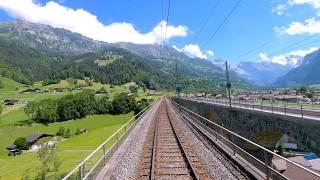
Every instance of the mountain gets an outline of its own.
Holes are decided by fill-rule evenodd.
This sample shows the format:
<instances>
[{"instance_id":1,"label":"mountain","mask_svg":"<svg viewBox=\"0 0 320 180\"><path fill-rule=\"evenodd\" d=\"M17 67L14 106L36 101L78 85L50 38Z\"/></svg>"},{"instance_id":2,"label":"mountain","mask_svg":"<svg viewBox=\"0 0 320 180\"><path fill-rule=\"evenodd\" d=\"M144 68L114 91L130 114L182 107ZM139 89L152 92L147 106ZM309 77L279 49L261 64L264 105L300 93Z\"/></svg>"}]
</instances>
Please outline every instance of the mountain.
<instances>
[{"instance_id":1,"label":"mountain","mask_svg":"<svg viewBox=\"0 0 320 180\"><path fill-rule=\"evenodd\" d=\"M39 24L33 23L23 20L18 20L10 22L6 22L0 23L0 37L9 41L13 43L13 42L43 51L55 52L64 53L79 53L92 52L101 49L107 45L106 43L95 41L79 34L71 32L67 30L60 28L54 28L48 25Z\"/></svg>"},{"instance_id":2,"label":"mountain","mask_svg":"<svg viewBox=\"0 0 320 180\"><path fill-rule=\"evenodd\" d=\"M284 60L281 64L277 62L268 61L246 62L241 62L235 66L232 66L232 69L237 72L239 76L244 78L251 82L256 84L260 86L273 86L276 80L280 77L284 75L294 68L300 65L302 60L302 57L295 56L285 57L285 63Z\"/></svg>"},{"instance_id":3,"label":"mountain","mask_svg":"<svg viewBox=\"0 0 320 180\"><path fill-rule=\"evenodd\" d=\"M244 61L237 64L229 64L231 70L237 73L238 76L256 85L261 86L274 86L275 81L280 77L284 75L290 71L291 70L297 67L302 63L303 57L299 56L289 56L285 57L281 57L281 59L277 59L273 61L258 61L254 62L250 61ZM219 60L211 60L212 63L222 68L225 68L225 61Z\"/></svg>"},{"instance_id":4,"label":"mountain","mask_svg":"<svg viewBox=\"0 0 320 180\"><path fill-rule=\"evenodd\" d=\"M216 66L209 61L201 59L191 58L181 53L170 47L165 47L158 45L138 45L130 43L118 43L112 44L96 41L64 29L56 28L47 25L31 23L23 20L18 20L12 22L0 23L0 75L10 78L25 84L30 84L35 81L42 81L46 84L53 83L60 79L90 77L98 82L120 85L131 81L135 81L142 86L145 86L152 89L173 89L176 78L175 66L178 65L179 83L189 89L207 91L212 91L224 85L225 77L225 73L220 67ZM244 81L234 73L230 73L235 87L246 87L250 85Z\"/></svg>"},{"instance_id":5,"label":"mountain","mask_svg":"<svg viewBox=\"0 0 320 180\"><path fill-rule=\"evenodd\" d=\"M183 53L176 50L176 49L169 46L164 46L155 44L151 45L144 45L129 43L116 43L115 46L120 47L139 55L149 60L157 63L162 71L170 73L175 75L175 63L178 67L179 74L185 76L189 76L214 80L221 81L225 81L225 70L208 60L197 58L191 58ZM238 84L241 82L245 83L245 81L238 76L235 72L231 71L231 78L234 83Z\"/></svg>"},{"instance_id":6,"label":"mountain","mask_svg":"<svg viewBox=\"0 0 320 180\"><path fill-rule=\"evenodd\" d=\"M320 65L320 50L317 50L305 56L301 65L289 71L288 73L281 77L279 77L275 84L278 86L298 86L305 85L316 84L320 83L320 77L319 73Z\"/></svg>"}]
</instances>

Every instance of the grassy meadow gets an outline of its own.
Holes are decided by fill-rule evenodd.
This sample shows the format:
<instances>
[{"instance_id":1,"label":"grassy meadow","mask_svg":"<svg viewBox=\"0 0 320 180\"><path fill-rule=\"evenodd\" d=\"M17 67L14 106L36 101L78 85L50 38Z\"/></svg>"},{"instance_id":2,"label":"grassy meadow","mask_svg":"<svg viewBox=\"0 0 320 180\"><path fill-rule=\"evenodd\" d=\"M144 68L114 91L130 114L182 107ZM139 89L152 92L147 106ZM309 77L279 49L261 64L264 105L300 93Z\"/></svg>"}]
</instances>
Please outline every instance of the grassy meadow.
<instances>
[{"instance_id":1,"label":"grassy meadow","mask_svg":"<svg viewBox=\"0 0 320 180\"><path fill-rule=\"evenodd\" d=\"M42 90L50 90L56 88L71 88L76 86L65 79L58 83L46 86L42 86L41 82L36 82L33 86L29 87L4 77L0 77L0 80L4 83L4 88L0 88L0 102L6 99L18 99L19 103L11 107L4 107L3 111L0 115L0 180L20 179L27 176L35 177L39 163L36 152L24 152L20 156L10 157L6 154L9 152L5 149L8 145L12 144L17 137L23 136L25 137L31 134L38 133L42 133L55 134L61 126L74 132L78 128L86 128L88 133L75 136L63 140L57 144L58 150L58 159L62 162L59 172L64 173L71 170L93 150L104 141L132 117L133 113L122 115L91 115L82 119L57 122L46 125L34 123L30 126L15 126L16 122L29 119L24 112L24 107L28 101L39 101L47 98L52 99L60 98L68 94L79 92L82 90L65 91L62 93L21 93L21 91L30 88L38 88ZM135 83L131 83L121 86L112 86L93 82L91 86L83 86L82 89L100 90L103 86L111 98L116 94L123 92L130 92L129 87ZM159 99L163 94L159 93L155 96L150 97L141 89L139 88L136 99L147 98ZM78 83L86 83L83 81L78 79Z\"/></svg>"}]
</instances>

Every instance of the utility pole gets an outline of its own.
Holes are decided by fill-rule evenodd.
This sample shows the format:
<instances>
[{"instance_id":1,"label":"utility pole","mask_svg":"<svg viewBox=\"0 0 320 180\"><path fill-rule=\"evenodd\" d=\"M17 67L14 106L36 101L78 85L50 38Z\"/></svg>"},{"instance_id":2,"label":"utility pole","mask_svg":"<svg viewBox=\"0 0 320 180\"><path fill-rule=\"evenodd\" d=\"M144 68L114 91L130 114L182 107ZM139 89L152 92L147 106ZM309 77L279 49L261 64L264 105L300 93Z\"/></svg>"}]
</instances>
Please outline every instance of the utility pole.
<instances>
[{"instance_id":1,"label":"utility pole","mask_svg":"<svg viewBox=\"0 0 320 180\"><path fill-rule=\"evenodd\" d=\"M231 84L229 76L228 65L227 61L225 61L226 71L227 82L226 82L228 93L229 103L229 107L232 108L231 101Z\"/></svg>"},{"instance_id":2,"label":"utility pole","mask_svg":"<svg viewBox=\"0 0 320 180\"><path fill-rule=\"evenodd\" d=\"M179 109L181 112L181 98L180 93L182 89L181 85L178 83L179 79L178 74L178 64L176 63L175 71L176 79L175 85L176 91L178 95L179 101Z\"/></svg>"}]
</instances>

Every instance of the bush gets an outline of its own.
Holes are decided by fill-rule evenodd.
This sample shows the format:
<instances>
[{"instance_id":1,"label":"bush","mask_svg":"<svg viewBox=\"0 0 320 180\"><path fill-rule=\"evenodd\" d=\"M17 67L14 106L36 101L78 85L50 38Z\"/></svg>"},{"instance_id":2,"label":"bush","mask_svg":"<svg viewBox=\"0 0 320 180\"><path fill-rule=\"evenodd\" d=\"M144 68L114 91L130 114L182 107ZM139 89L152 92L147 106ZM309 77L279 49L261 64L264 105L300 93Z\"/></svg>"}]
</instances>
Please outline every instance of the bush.
<instances>
[{"instance_id":1,"label":"bush","mask_svg":"<svg viewBox=\"0 0 320 180\"><path fill-rule=\"evenodd\" d=\"M57 132L56 135L59 136L64 136L65 130L65 128L64 127L60 127Z\"/></svg>"},{"instance_id":2,"label":"bush","mask_svg":"<svg viewBox=\"0 0 320 180\"><path fill-rule=\"evenodd\" d=\"M75 135L80 135L80 129L78 127L75 132Z\"/></svg>"},{"instance_id":3,"label":"bush","mask_svg":"<svg viewBox=\"0 0 320 180\"><path fill-rule=\"evenodd\" d=\"M3 109L4 109L2 104L0 104L0 115L2 113Z\"/></svg>"},{"instance_id":4,"label":"bush","mask_svg":"<svg viewBox=\"0 0 320 180\"><path fill-rule=\"evenodd\" d=\"M14 141L14 145L15 145L21 150L28 148L27 147L27 142L25 137L19 137Z\"/></svg>"},{"instance_id":5,"label":"bush","mask_svg":"<svg viewBox=\"0 0 320 180\"><path fill-rule=\"evenodd\" d=\"M22 120L17 122L13 125L18 126L31 126L33 122L32 120Z\"/></svg>"},{"instance_id":6,"label":"bush","mask_svg":"<svg viewBox=\"0 0 320 180\"><path fill-rule=\"evenodd\" d=\"M4 84L0 79L0 89L4 88Z\"/></svg>"},{"instance_id":7,"label":"bush","mask_svg":"<svg viewBox=\"0 0 320 180\"><path fill-rule=\"evenodd\" d=\"M71 136L71 130L69 128L65 131L64 138L70 138Z\"/></svg>"},{"instance_id":8,"label":"bush","mask_svg":"<svg viewBox=\"0 0 320 180\"><path fill-rule=\"evenodd\" d=\"M138 87L134 86L130 86L129 89L131 93L137 93L138 91Z\"/></svg>"},{"instance_id":9,"label":"bush","mask_svg":"<svg viewBox=\"0 0 320 180\"><path fill-rule=\"evenodd\" d=\"M137 114L148 106L149 106L150 103L149 103L147 99L142 99L138 101L137 104L137 105L134 110L134 114L136 115Z\"/></svg>"}]
</instances>

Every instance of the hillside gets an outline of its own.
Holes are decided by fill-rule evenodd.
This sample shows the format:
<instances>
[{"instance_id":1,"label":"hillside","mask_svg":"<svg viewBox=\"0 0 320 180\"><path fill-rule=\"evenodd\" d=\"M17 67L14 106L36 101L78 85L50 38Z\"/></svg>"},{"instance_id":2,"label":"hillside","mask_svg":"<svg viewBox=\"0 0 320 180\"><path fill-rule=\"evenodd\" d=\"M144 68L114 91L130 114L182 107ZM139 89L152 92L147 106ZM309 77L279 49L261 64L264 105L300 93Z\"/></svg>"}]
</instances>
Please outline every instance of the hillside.
<instances>
[{"instance_id":1,"label":"hillside","mask_svg":"<svg viewBox=\"0 0 320 180\"><path fill-rule=\"evenodd\" d=\"M0 93L7 93L15 91L23 87L23 84L21 84L8 78L2 77L0 77L1 86L0 87Z\"/></svg>"},{"instance_id":2,"label":"hillside","mask_svg":"<svg viewBox=\"0 0 320 180\"><path fill-rule=\"evenodd\" d=\"M174 74L175 72L175 64L177 63L181 75L208 79L212 80L225 81L225 73L224 69L216 65L210 61L203 59L195 58L191 58L184 54L169 46L157 45L158 44L150 45L144 45L129 43L115 43L114 46L120 47L139 55L144 57L149 60L157 63L161 69L163 71ZM245 83L237 74L231 71L231 79L235 82L240 82Z\"/></svg>"},{"instance_id":3,"label":"hillside","mask_svg":"<svg viewBox=\"0 0 320 180\"><path fill-rule=\"evenodd\" d=\"M316 84L320 83L319 68L320 70L320 50L318 50L308 55L306 55L301 65L294 69L293 69L283 76L278 79L276 83L276 85L281 86L298 86L305 85Z\"/></svg>"},{"instance_id":4,"label":"hillside","mask_svg":"<svg viewBox=\"0 0 320 180\"><path fill-rule=\"evenodd\" d=\"M107 46L107 44L90 39L77 33L74 33L64 29L58 28L54 28L48 25L38 24L33 23L23 20L17 20L12 22L8 22L0 23L0 37L7 40L23 45L43 51L55 52L64 53L77 53L92 52Z\"/></svg>"},{"instance_id":5,"label":"hillside","mask_svg":"<svg viewBox=\"0 0 320 180\"><path fill-rule=\"evenodd\" d=\"M32 82L41 81L45 84L55 83L59 80L68 78L81 79L88 76L98 82L119 85L132 81L136 82L141 86L145 86L151 89L174 89L175 79L175 65L178 64L179 82L188 89L207 91L212 91L224 85L225 77L225 71L208 60L190 58L182 53L170 47L161 47L158 45L138 45L127 43L123 43L111 44L95 41L70 31L45 25L32 23L20 20L8 23L0 23L0 74L4 76L25 84L32 84ZM231 73L231 78L235 87L246 87L250 85L238 77L235 73ZM158 48L163 48L160 56Z\"/></svg>"}]
</instances>

